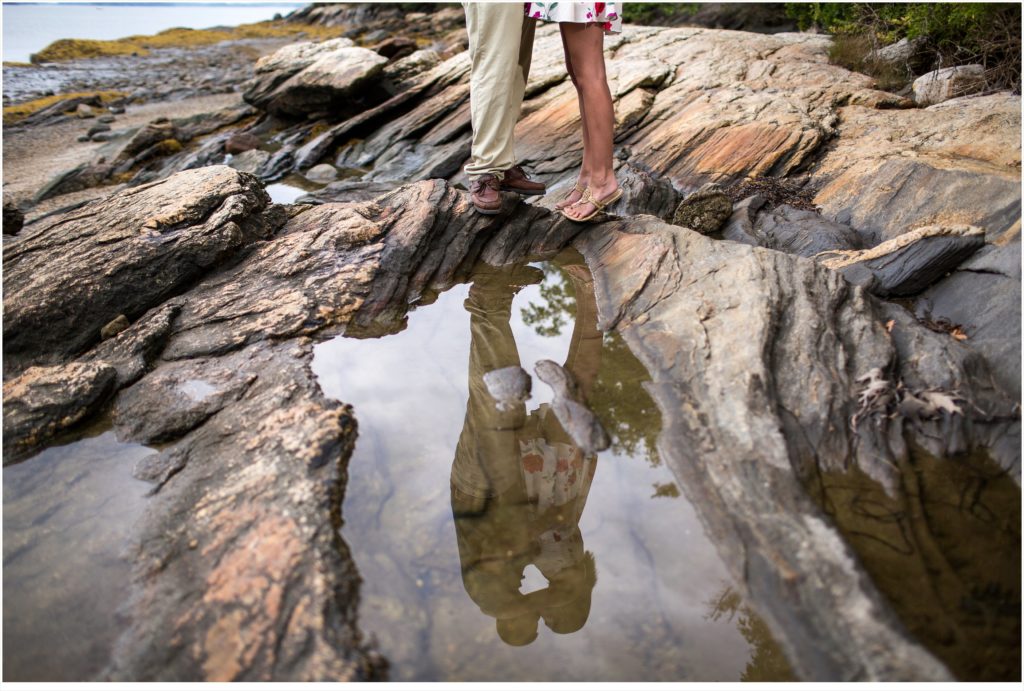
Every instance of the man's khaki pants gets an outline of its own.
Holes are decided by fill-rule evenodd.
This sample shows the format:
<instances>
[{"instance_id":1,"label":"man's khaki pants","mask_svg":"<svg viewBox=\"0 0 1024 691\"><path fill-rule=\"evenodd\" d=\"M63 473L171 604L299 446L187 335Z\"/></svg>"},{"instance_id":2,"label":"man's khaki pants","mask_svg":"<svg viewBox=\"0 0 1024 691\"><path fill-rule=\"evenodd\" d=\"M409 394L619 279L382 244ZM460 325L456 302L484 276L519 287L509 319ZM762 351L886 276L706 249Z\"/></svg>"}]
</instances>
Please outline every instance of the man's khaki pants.
<instances>
[{"instance_id":1,"label":"man's khaki pants","mask_svg":"<svg viewBox=\"0 0 1024 691\"><path fill-rule=\"evenodd\" d=\"M523 3L480 3L464 2L467 25L471 63L470 95L473 136L470 162L465 167L465 172L471 180L485 174L493 174L502 180L504 171L515 165L514 146L514 128L519 116L531 62L536 20L525 16Z\"/></svg>"}]
</instances>

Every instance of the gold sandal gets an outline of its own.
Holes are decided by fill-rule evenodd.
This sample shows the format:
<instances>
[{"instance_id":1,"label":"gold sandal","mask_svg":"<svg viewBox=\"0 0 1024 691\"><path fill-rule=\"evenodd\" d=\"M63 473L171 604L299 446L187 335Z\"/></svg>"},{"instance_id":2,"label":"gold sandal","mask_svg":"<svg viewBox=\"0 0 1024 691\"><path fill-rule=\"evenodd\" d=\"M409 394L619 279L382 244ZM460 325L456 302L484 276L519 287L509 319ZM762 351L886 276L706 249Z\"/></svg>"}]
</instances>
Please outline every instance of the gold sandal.
<instances>
[{"instance_id":1,"label":"gold sandal","mask_svg":"<svg viewBox=\"0 0 1024 691\"><path fill-rule=\"evenodd\" d=\"M584 190L582 199L569 206L574 206L581 203L591 203L595 208L593 212L586 216L578 218L566 214L564 209L561 210L562 215L568 219L575 222L585 222L590 220L602 213L604 209L620 199L622 195L622 191L621 187L617 187L615 191L602 200L597 200L591 192L589 186Z\"/></svg>"},{"instance_id":2,"label":"gold sandal","mask_svg":"<svg viewBox=\"0 0 1024 691\"><path fill-rule=\"evenodd\" d=\"M586 187L580 187L578 179L574 184L572 189L563 200L555 204L554 208L559 211L570 206L578 201L568 202L569 197L571 196L573 192L578 192L583 193L586 191Z\"/></svg>"}]
</instances>

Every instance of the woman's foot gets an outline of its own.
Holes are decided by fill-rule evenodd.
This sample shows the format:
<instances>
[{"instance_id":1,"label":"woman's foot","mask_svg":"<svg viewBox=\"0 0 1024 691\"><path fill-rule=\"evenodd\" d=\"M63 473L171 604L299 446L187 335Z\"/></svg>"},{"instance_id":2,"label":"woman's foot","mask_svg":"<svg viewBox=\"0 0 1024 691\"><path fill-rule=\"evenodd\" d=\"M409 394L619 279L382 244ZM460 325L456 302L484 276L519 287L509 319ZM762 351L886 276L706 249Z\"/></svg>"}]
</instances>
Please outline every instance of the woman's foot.
<instances>
[{"instance_id":1,"label":"woman's foot","mask_svg":"<svg viewBox=\"0 0 1024 691\"><path fill-rule=\"evenodd\" d=\"M589 188L590 198L585 198L582 194L580 199L574 203L565 207L562 211L564 215L572 220L587 220L595 215L599 210L603 210L603 206L612 203L622 196L621 189L613 176L609 181L599 186L592 184Z\"/></svg>"},{"instance_id":2,"label":"woman's foot","mask_svg":"<svg viewBox=\"0 0 1024 691\"><path fill-rule=\"evenodd\" d=\"M581 179L578 179L569 193L563 200L554 205L554 209L560 211L574 204L580 200L585 189L586 189L587 183Z\"/></svg>"}]
</instances>

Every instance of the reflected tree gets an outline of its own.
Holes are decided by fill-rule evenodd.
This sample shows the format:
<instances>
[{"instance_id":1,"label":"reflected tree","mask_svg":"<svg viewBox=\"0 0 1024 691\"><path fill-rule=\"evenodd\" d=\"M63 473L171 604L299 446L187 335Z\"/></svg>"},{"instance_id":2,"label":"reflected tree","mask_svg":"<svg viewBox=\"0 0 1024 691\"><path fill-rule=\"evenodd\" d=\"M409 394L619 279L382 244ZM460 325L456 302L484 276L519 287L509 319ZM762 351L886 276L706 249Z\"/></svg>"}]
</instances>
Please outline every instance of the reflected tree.
<instances>
[{"instance_id":1,"label":"reflected tree","mask_svg":"<svg viewBox=\"0 0 1024 691\"><path fill-rule=\"evenodd\" d=\"M786 681L795 681L796 679L789 664L765 623L755 612L743 603L742 596L727 584L714 600L708 603L709 611L705 618L712 621L718 621L724 616L728 622L736 618L737 629L752 647L752 654L741 677L741 681L749 682Z\"/></svg>"},{"instance_id":2,"label":"reflected tree","mask_svg":"<svg viewBox=\"0 0 1024 691\"><path fill-rule=\"evenodd\" d=\"M599 372L588 401L612 439L611 449L616 455L627 456L643 455L652 467L660 464L656 443L661 427L660 413L644 385L651 377L617 332L605 333ZM539 288L542 299L540 304L531 302L520 310L523 321L543 337L559 336L564 327L573 323L576 315L576 297L573 283L558 265L547 263L543 267L545 277Z\"/></svg>"}]
</instances>

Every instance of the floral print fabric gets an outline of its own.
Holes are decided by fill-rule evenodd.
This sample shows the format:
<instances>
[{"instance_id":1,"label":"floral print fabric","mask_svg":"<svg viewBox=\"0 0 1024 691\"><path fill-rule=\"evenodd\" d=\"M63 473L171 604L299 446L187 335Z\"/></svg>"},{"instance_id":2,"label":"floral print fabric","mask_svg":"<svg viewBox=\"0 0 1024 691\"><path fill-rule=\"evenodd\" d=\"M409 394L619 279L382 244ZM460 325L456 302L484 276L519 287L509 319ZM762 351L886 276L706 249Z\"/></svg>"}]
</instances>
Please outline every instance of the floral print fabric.
<instances>
[{"instance_id":1,"label":"floral print fabric","mask_svg":"<svg viewBox=\"0 0 1024 691\"><path fill-rule=\"evenodd\" d=\"M620 33L622 29L622 22L620 14L620 3L613 2L601 3L566 2L552 1L554 2L532 2L524 3L526 16L545 21L563 22L594 23L601 24L606 34L611 33Z\"/></svg>"}]
</instances>

